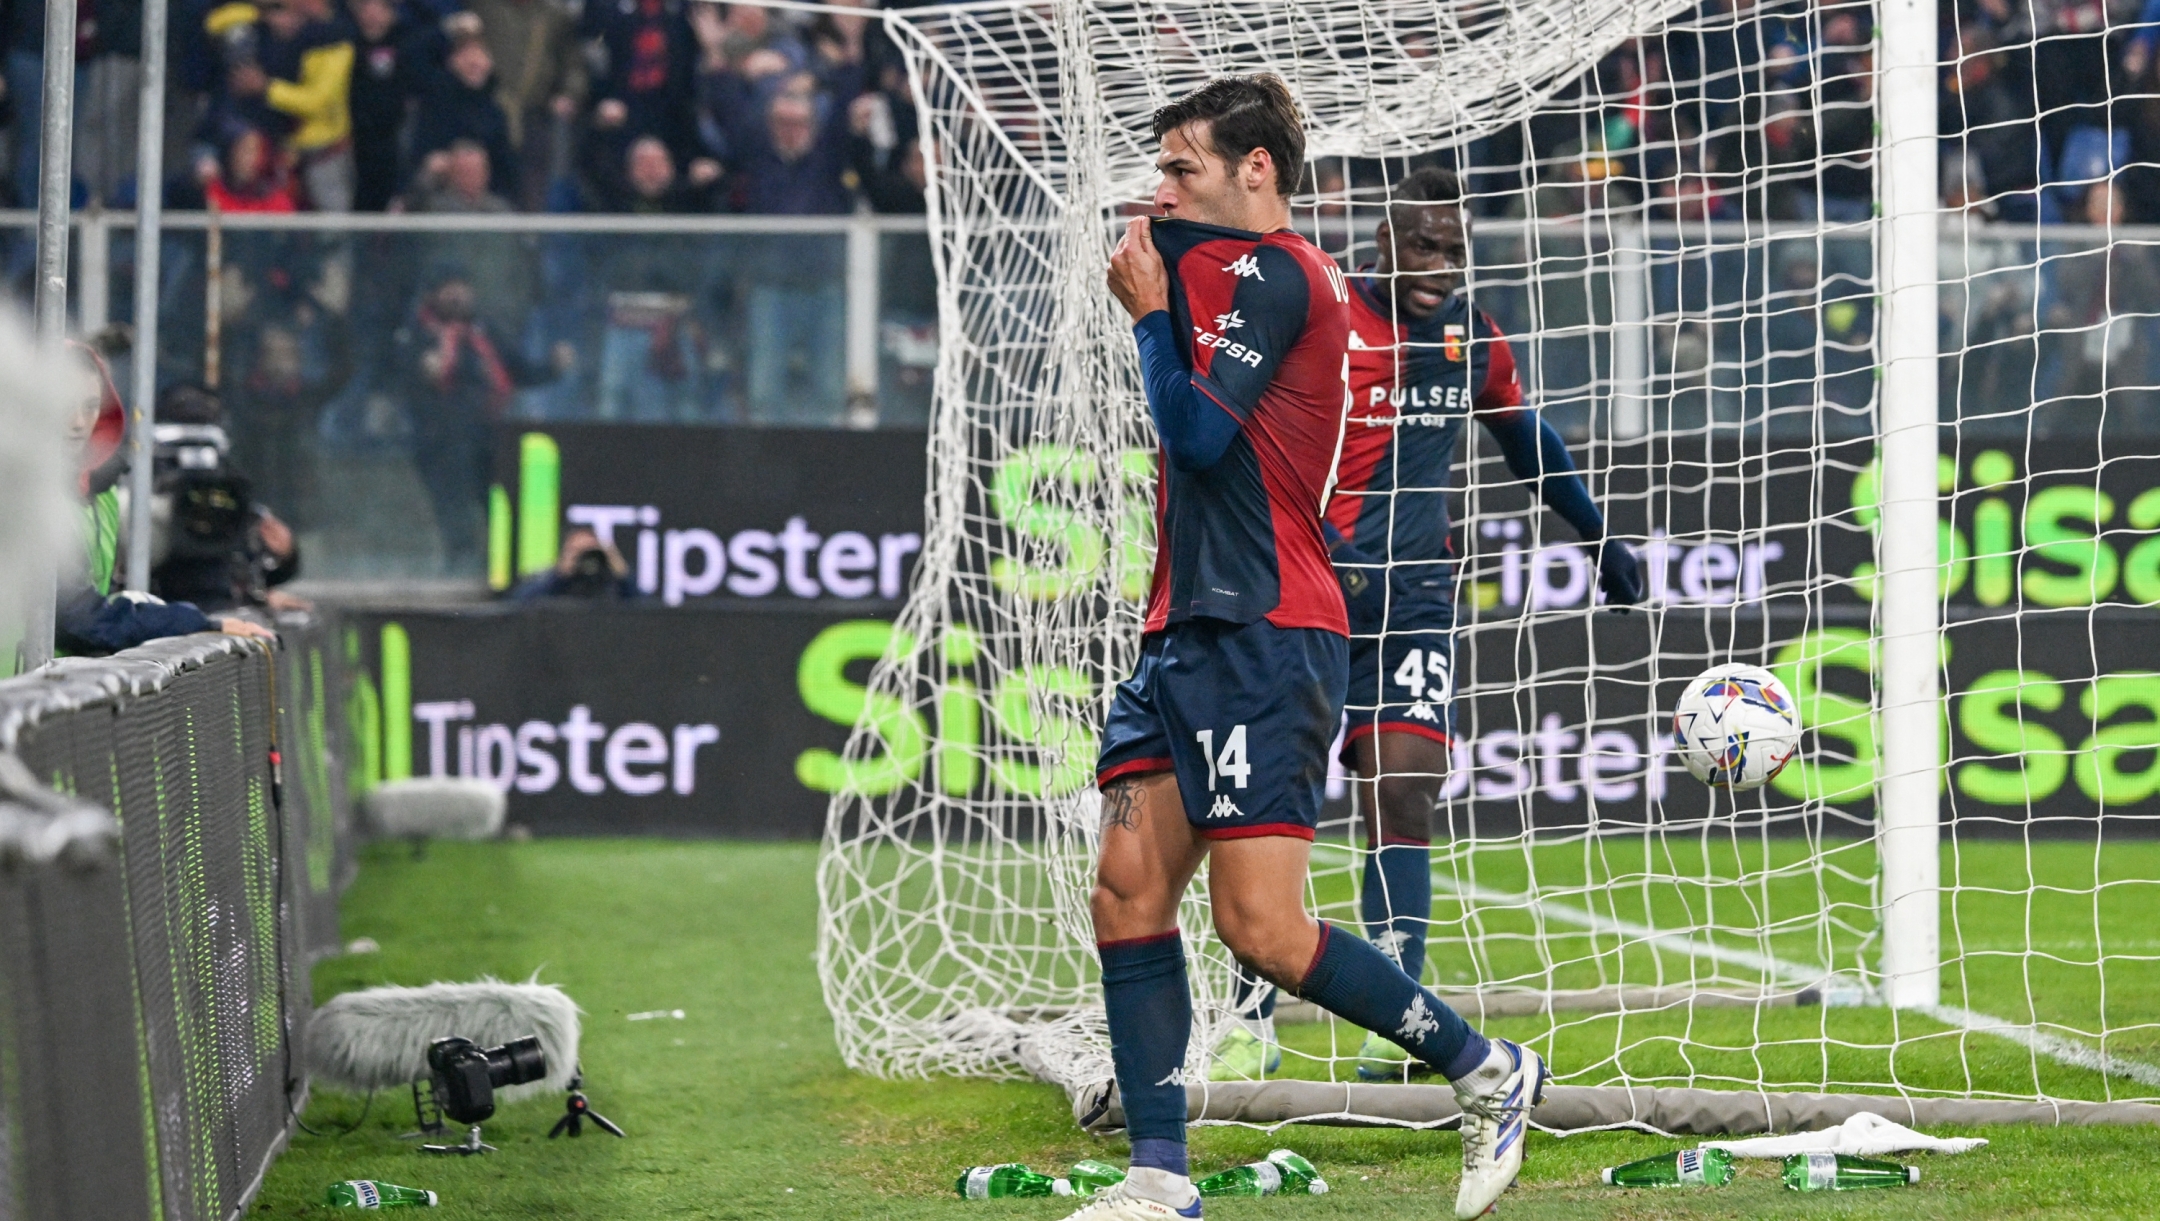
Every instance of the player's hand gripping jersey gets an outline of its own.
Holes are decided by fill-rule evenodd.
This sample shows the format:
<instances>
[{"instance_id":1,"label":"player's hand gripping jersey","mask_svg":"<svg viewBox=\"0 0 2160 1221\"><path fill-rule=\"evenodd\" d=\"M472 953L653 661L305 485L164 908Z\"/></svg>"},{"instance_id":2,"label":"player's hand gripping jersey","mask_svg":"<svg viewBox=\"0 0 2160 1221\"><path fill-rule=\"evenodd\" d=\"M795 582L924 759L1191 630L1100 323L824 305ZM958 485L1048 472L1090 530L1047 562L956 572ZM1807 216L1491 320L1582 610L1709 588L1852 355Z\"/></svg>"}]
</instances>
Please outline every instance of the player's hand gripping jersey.
<instances>
[{"instance_id":1,"label":"player's hand gripping jersey","mask_svg":"<svg viewBox=\"0 0 2160 1221\"><path fill-rule=\"evenodd\" d=\"M1347 631L1341 600L1319 521L1344 428L1345 281L1335 262L1290 230L1259 234L1175 220L1157 220L1152 233L1170 278L1170 325L1178 366L1146 358L1151 406L1166 451L1158 488L1158 548L1145 626L1150 633L1192 617Z\"/></svg>"},{"instance_id":2,"label":"player's hand gripping jersey","mask_svg":"<svg viewBox=\"0 0 2160 1221\"><path fill-rule=\"evenodd\" d=\"M1097 781L1174 770L1189 822L1210 839L1274 834L1311 838L1321 802L1326 748L1338 725L1347 675L1347 621L1320 522L1343 432L1347 286L1334 262L1292 231L1258 234L1166 219L1153 224L1153 241L1168 271L1170 310L1150 313L1134 326L1148 397L1164 455L1157 492L1158 548L1140 661L1133 677L1119 686L1106 722Z\"/></svg>"}]
</instances>

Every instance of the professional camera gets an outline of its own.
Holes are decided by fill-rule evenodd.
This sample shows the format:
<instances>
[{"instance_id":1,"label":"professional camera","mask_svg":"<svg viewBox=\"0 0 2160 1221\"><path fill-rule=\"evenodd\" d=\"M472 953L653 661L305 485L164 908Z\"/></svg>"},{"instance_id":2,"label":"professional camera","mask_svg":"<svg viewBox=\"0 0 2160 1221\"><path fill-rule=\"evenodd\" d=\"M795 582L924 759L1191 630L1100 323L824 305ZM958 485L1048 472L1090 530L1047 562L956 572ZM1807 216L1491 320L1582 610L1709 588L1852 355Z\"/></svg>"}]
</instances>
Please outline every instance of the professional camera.
<instances>
[{"instance_id":1,"label":"professional camera","mask_svg":"<svg viewBox=\"0 0 2160 1221\"><path fill-rule=\"evenodd\" d=\"M618 582L607 552L596 544L579 551L572 559L570 569L557 588L559 595L575 597L603 597L613 593Z\"/></svg>"},{"instance_id":2,"label":"professional camera","mask_svg":"<svg viewBox=\"0 0 2160 1221\"><path fill-rule=\"evenodd\" d=\"M494 1048L484 1048L468 1038L453 1036L433 1040L427 1052L434 1103L442 1113L459 1122L476 1125L493 1116L495 1089L538 1081L547 1075L547 1065L540 1039L535 1035L516 1039Z\"/></svg>"}]
</instances>

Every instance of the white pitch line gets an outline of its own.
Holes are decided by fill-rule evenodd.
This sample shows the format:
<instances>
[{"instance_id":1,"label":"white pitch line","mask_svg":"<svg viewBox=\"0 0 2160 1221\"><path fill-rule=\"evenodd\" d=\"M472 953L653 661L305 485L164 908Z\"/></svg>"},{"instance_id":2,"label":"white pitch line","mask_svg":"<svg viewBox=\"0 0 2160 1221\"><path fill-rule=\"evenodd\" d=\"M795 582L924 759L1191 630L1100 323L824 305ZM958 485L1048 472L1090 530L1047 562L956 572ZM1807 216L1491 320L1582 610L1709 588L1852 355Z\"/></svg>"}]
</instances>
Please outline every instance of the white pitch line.
<instances>
[{"instance_id":1,"label":"white pitch line","mask_svg":"<svg viewBox=\"0 0 2160 1221\"><path fill-rule=\"evenodd\" d=\"M1952 1027L2007 1039L2064 1064L2112 1076L2128 1078L2145 1085L2160 1088L2160 1069L2145 1063L2114 1056L2077 1041L2024 1025L1959 1008L1939 1005L1916 1007L1916 1011Z\"/></svg>"},{"instance_id":2,"label":"white pitch line","mask_svg":"<svg viewBox=\"0 0 2160 1221\"><path fill-rule=\"evenodd\" d=\"M1454 895L1494 906L1531 906L1550 919L1587 928L1594 932L1633 938L1656 947L1765 973L1786 984L1803 987L1819 984L1829 974L1822 969L1786 962L1780 959L1700 940L1690 934L1676 933L1599 914L1554 900L1458 883L1434 869L1434 885Z\"/></svg>"},{"instance_id":3,"label":"white pitch line","mask_svg":"<svg viewBox=\"0 0 2160 1221\"><path fill-rule=\"evenodd\" d=\"M1790 985L1809 986L1822 982L1828 973L1822 969L1703 941L1691 934L1676 933L1595 913L1583 908L1527 893L1513 893L1456 881L1437 864L1432 871L1435 887L1455 896L1490 905L1534 908L1549 919L1586 928L1594 932L1634 938L1658 948L1762 972ZM1914 1007L1913 1011L1953 1028L2003 1038L2063 1064L2160 1088L2160 1067L2108 1054L2085 1044L2023 1024L1961 1008L1939 1005ZM1326 851L1349 853L1331 846Z\"/></svg>"}]
</instances>

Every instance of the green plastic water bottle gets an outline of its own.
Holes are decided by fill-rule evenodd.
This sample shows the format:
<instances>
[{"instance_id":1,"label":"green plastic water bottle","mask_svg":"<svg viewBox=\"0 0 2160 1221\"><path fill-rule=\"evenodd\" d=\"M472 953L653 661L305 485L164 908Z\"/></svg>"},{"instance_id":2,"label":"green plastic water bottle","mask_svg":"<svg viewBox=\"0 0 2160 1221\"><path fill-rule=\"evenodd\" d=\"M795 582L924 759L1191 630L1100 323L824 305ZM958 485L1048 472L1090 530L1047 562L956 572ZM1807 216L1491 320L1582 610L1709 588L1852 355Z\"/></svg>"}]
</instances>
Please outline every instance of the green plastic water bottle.
<instances>
[{"instance_id":1,"label":"green plastic water bottle","mask_svg":"<svg viewBox=\"0 0 2160 1221\"><path fill-rule=\"evenodd\" d=\"M1808 1153L1789 1156L1783 1162L1782 1178L1787 1189L1802 1191L1841 1191L1896 1187L1918 1183L1920 1169L1890 1162L1829 1153Z\"/></svg>"},{"instance_id":2,"label":"green plastic water bottle","mask_svg":"<svg viewBox=\"0 0 2160 1221\"><path fill-rule=\"evenodd\" d=\"M1310 1162L1291 1150L1279 1149L1270 1153L1264 1161L1233 1167L1201 1180L1194 1185L1202 1197L1240 1196L1270 1196L1282 1193L1326 1194L1328 1187Z\"/></svg>"},{"instance_id":3,"label":"green plastic water bottle","mask_svg":"<svg viewBox=\"0 0 2160 1221\"><path fill-rule=\"evenodd\" d=\"M1733 1179L1733 1158L1724 1149L1708 1148L1681 1151L1638 1160L1602 1171L1603 1182L1609 1185L1634 1188L1701 1185L1723 1186Z\"/></svg>"},{"instance_id":4,"label":"green plastic water bottle","mask_svg":"<svg viewBox=\"0 0 2160 1221\"><path fill-rule=\"evenodd\" d=\"M1126 1176L1125 1171L1111 1164L1093 1159L1084 1159L1074 1164L1068 1176L1068 1181L1075 1196L1089 1197L1101 1190L1123 1181Z\"/></svg>"},{"instance_id":5,"label":"green plastic water bottle","mask_svg":"<svg viewBox=\"0 0 2160 1221\"><path fill-rule=\"evenodd\" d=\"M357 1180L334 1183L328 1188L327 1201L328 1206L366 1209L382 1209L438 1206L436 1192L375 1181Z\"/></svg>"},{"instance_id":6,"label":"green plastic water bottle","mask_svg":"<svg viewBox=\"0 0 2160 1221\"><path fill-rule=\"evenodd\" d=\"M961 1174L956 1184L956 1189L961 1198L972 1199L1061 1196L1074 1194L1072 1186L1065 1180L1033 1172L1023 1164L1008 1163L988 1166L971 1167Z\"/></svg>"}]
</instances>

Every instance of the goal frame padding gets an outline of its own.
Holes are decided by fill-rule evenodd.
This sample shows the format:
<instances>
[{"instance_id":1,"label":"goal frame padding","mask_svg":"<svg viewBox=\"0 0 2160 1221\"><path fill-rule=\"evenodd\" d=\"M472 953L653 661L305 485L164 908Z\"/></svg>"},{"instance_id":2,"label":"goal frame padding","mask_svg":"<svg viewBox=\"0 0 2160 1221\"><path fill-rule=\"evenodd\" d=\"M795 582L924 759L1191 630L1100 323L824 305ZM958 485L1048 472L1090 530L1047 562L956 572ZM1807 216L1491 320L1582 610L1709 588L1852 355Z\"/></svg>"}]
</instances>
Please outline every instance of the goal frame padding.
<instances>
[{"instance_id":1,"label":"goal frame padding","mask_svg":"<svg viewBox=\"0 0 2160 1221\"><path fill-rule=\"evenodd\" d=\"M1670 1136L1732 1136L1813 1131L1835 1126L1859 1113L1872 1113L1905 1125L2160 1126L2160 1105L2126 1102L1980 1100L1879 1095L1763 1092L1679 1088L1550 1086L1529 1119L1536 1128L1559 1133L1621 1128ZM1452 1087L1442 1084L1380 1084L1283 1081L1214 1083L1188 1086L1188 1123L1273 1127L1291 1124L1355 1127L1453 1128L1461 1121ZM1099 1132L1123 1127L1122 1109L1114 1100L1096 1127Z\"/></svg>"}]
</instances>

